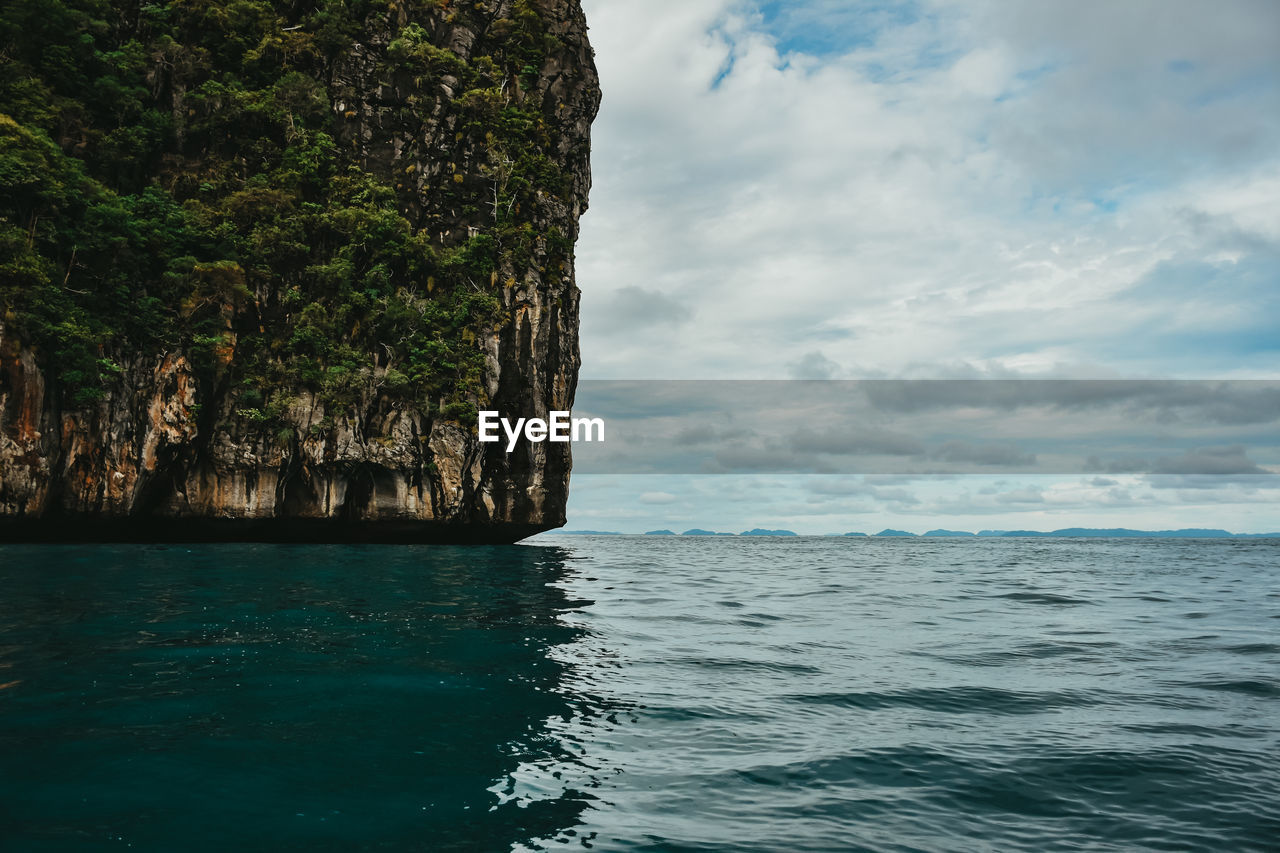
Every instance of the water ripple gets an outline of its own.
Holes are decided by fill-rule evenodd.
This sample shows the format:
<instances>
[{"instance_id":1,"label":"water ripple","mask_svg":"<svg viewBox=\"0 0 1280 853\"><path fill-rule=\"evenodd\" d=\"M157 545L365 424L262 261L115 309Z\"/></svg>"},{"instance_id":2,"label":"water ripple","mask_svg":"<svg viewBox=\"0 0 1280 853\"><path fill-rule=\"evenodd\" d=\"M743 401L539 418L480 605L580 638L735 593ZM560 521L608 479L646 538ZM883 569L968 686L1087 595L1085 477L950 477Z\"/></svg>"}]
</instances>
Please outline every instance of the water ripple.
<instances>
[{"instance_id":1,"label":"water ripple","mask_svg":"<svg viewBox=\"0 0 1280 853\"><path fill-rule=\"evenodd\" d=\"M676 599L679 617L654 611L637 619L658 625L641 648L627 643L630 665L606 681L615 700L663 699L589 748L616 758L620 774L605 783L609 805L583 814L595 849L626 851L998 851L1271 850L1280 834L1280 682L1280 650L1263 628L1280 610L1273 596L1280 561L1259 559L1276 548L1241 543L972 541L743 543L728 546L612 539L578 546L588 553L645 550L648 568L638 586ZM597 626L634 609L630 600L584 585ZM702 570L737 582L731 595L701 593L687 579ZM593 679L589 666L574 677Z\"/></svg>"},{"instance_id":2,"label":"water ripple","mask_svg":"<svg viewBox=\"0 0 1280 853\"><path fill-rule=\"evenodd\" d=\"M13 849L256 849L502 851L564 850L747 853L806 851L1276 851L1280 822L1280 650L1272 628L1280 614L1280 548L1266 541L744 540L667 537L565 537L551 545L500 549L273 547L0 549L0 785Z\"/></svg>"},{"instance_id":3,"label":"water ripple","mask_svg":"<svg viewBox=\"0 0 1280 853\"><path fill-rule=\"evenodd\" d=\"M875 710L909 708L938 713L1002 714L1029 714L1062 707L1082 707L1101 701L1101 697L1095 697L1085 692L1034 692L1006 690L986 687L968 686L941 688L920 688L880 692L860 692L805 694L782 697L786 700L803 705L829 706L862 710Z\"/></svg>"}]
</instances>

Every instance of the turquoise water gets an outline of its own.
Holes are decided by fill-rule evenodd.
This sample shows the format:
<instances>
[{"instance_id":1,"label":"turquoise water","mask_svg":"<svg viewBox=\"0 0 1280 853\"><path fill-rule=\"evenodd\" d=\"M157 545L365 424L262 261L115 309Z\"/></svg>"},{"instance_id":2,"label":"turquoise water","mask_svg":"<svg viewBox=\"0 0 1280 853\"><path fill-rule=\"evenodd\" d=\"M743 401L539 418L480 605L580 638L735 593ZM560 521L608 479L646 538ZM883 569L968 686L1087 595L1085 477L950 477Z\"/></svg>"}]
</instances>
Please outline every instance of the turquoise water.
<instances>
[{"instance_id":1,"label":"turquoise water","mask_svg":"<svg viewBox=\"0 0 1280 853\"><path fill-rule=\"evenodd\" d=\"M651 537L542 537L540 544L497 548L338 546L0 546L0 846L7 850L569 850L736 851L939 850L1277 850L1280 824L1280 541L710 539Z\"/></svg>"}]
</instances>

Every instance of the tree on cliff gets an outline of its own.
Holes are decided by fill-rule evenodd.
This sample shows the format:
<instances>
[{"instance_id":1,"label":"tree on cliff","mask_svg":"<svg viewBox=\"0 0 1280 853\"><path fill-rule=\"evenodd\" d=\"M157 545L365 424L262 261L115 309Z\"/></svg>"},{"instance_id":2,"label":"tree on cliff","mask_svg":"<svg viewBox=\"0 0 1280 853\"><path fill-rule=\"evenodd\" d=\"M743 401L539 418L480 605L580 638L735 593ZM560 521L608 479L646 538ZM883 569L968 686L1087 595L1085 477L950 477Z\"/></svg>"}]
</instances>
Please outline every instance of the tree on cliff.
<instances>
[{"instance_id":1,"label":"tree on cliff","mask_svg":"<svg viewBox=\"0 0 1280 853\"><path fill-rule=\"evenodd\" d=\"M0 517L55 513L231 517L388 518L547 527L561 520L568 479L568 450L557 447L506 455L474 441L476 407L504 407L530 416L570 408L576 383L578 294L571 255L589 184L589 130L600 96L579 0L61 0L9 0L0 7Z\"/></svg>"},{"instance_id":2,"label":"tree on cliff","mask_svg":"<svg viewBox=\"0 0 1280 853\"><path fill-rule=\"evenodd\" d=\"M530 5L516 1L511 18L488 20L484 3L417 2L419 23L389 0L308 4L262 0L187 0L164 4L69 0L16 0L0 10L0 275L5 319L40 349L72 405L96 400L124 353L182 347L198 360L208 383L220 366L217 353L236 340L227 380L242 410L275 420L291 388L311 387L339 406L370 382L397 398L467 412L478 389L483 356L474 343L481 328L494 322L501 262L518 267L541 237L552 270L567 262L572 246L564 233L537 234L514 213L536 206L540 193L569 197L569 181L555 160L542 103L510 97L558 46ZM393 127L406 138L430 133L427 125L453 127L448 152L391 152L375 132ZM454 22L475 16L481 42L467 58L436 44L424 24Z\"/></svg>"}]
</instances>

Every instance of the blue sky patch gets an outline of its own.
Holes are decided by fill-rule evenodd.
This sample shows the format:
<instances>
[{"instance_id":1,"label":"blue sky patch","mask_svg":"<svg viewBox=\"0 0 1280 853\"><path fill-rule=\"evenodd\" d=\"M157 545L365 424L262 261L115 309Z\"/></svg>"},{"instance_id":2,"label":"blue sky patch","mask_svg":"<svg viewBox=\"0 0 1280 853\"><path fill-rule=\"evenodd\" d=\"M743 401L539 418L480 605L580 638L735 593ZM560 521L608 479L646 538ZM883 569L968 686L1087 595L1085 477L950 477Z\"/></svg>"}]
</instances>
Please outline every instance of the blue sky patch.
<instances>
[{"instance_id":1,"label":"blue sky patch","mask_svg":"<svg viewBox=\"0 0 1280 853\"><path fill-rule=\"evenodd\" d=\"M833 2L829 0L800 0L796 3L785 0L768 0L757 5L766 30L775 36L780 54L798 52L820 57L845 55L859 48L873 45L884 31L916 23L924 15L919 3L910 2Z\"/></svg>"}]
</instances>

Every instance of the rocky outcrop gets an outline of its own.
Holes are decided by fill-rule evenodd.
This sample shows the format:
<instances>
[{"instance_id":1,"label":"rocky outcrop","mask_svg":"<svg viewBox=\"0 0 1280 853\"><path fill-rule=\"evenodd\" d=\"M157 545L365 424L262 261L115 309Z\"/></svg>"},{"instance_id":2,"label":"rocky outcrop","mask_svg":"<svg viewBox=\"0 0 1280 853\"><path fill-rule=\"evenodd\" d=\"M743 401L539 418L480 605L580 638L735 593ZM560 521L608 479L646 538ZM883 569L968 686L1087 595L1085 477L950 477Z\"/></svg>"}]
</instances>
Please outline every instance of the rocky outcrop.
<instances>
[{"instance_id":1,"label":"rocky outcrop","mask_svg":"<svg viewBox=\"0 0 1280 853\"><path fill-rule=\"evenodd\" d=\"M374 352L355 380L355 390L340 403L307 385L283 389L284 404L267 420L229 380L244 337L281 312L282 289L268 281L255 284L250 303L225 305L226 324L211 357L201 362L186 348L113 354L113 370L96 401L70 403L45 355L10 323L0 323L0 539L219 539L508 542L563 524L570 468L569 444L525 444L509 455L501 445L478 443L474 421L386 392L396 364ZM486 119L485 104L460 110L447 55L432 70L415 68L412 58L393 76L376 62L412 23L431 46L464 62L505 49L523 16L537 15L544 27L542 64L500 84L490 106L499 115L512 104L538 116L560 184L539 188L512 215L525 230L527 246L498 255L490 280L469 283L497 298L496 313L474 335L485 365L471 399L475 405L529 418L572 407L578 368L578 294L569 251L589 192L589 128L599 103L599 90L579 0L493 0L486 2L392 4L327 71L333 137L352 151L361 168L395 185L405 217L443 249L458 247L496 222L500 183L510 177L498 146L460 125Z\"/></svg>"}]
</instances>

